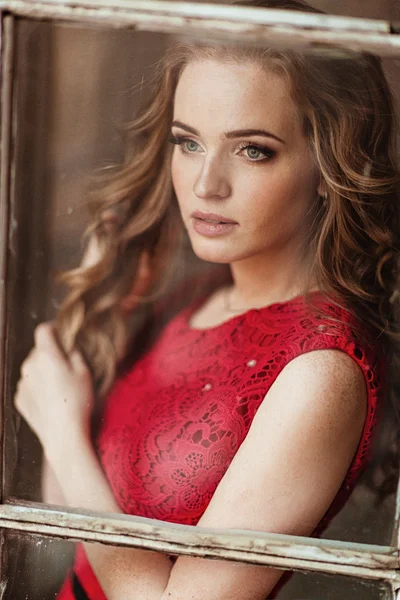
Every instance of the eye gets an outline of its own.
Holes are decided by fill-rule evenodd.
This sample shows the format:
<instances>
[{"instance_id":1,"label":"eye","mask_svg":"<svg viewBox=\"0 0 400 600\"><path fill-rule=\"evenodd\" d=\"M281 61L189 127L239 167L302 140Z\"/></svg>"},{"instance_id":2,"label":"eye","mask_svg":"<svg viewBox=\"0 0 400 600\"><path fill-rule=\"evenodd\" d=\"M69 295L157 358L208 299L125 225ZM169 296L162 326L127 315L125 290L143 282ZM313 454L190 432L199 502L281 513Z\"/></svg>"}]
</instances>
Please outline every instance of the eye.
<instances>
[{"instance_id":1,"label":"eye","mask_svg":"<svg viewBox=\"0 0 400 600\"><path fill-rule=\"evenodd\" d=\"M184 154L193 154L197 152L200 147L198 143L193 140L189 138L178 136L172 136L168 139L170 143L180 146L181 152Z\"/></svg>"},{"instance_id":2,"label":"eye","mask_svg":"<svg viewBox=\"0 0 400 600\"><path fill-rule=\"evenodd\" d=\"M190 152L195 152L199 147L199 145L195 142L192 140L188 140L184 142L184 148L188 150Z\"/></svg>"},{"instance_id":3,"label":"eye","mask_svg":"<svg viewBox=\"0 0 400 600\"><path fill-rule=\"evenodd\" d=\"M275 156L276 152L267 147L246 142L245 142L239 146L239 152L246 151L247 153L246 159L250 162L261 162L269 160ZM197 153L201 147L197 142L189 138L181 136L176 136L172 134L168 141L171 143L180 146L181 153L188 155Z\"/></svg>"},{"instance_id":4,"label":"eye","mask_svg":"<svg viewBox=\"0 0 400 600\"><path fill-rule=\"evenodd\" d=\"M247 142L240 146L239 149L240 152L245 151L248 153L246 158L252 162L259 162L273 158L275 156L276 152L266 147L253 144Z\"/></svg>"}]
</instances>

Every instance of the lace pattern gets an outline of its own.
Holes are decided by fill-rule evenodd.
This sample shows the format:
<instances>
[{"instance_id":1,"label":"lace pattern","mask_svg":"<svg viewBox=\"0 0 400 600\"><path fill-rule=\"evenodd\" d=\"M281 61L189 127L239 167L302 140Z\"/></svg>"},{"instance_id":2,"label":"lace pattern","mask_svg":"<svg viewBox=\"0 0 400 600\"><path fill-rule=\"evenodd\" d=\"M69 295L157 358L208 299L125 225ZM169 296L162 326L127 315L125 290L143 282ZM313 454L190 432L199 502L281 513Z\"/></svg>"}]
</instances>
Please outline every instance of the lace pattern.
<instances>
[{"instance_id":1,"label":"lace pattern","mask_svg":"<svg viewBox=\"0 0 400 600\"><path fill-rule=\"evenodd\" d=\"M99 444L101 460L121 509L127 513L179 523L196 524L206 508L218 484L247 434L255 414L268 390L284 367L300 354L320 349L339 349L353 357L363 371L368 389L368 413L360 446L343 483L344 488L349 489L355 481L367 457L374 426L380 379L379 361L372 347L362 346L351 326L351 316L342 309L325 305L326 312L339 319L338 323L331 323L319 315L309 315L302 298L291 302L278 304L235 317L219 326L205 330L192 329L188 324L193 307L187 309L170 322L156 344L123 379L117 381L108 399Z\"/></svg>"},{"instance_id":2,"label":"lace pattern","mask_svg":"<svg viewBox=\"0 0 400 600\"><path fill-rule=\"evenodd\" d=\"M98 440L98 450L103 467L121 509L129 514L195 526L211 500L214 492L247 434L262 400L281 371L292 360L303 353L323 349L338 349L350 355L363 371L368 393L368 409L360 444L338 494L313 534L318 536L346 501L368 459L376 421L376 411L383 391L384 365L374 345L360 341L351 314L322 298L322 305L325 315L312 311L301 296L288 302L275 304L259 310L254 309L207 330L197 330L190 327L189 320L196 306L188 307L167 325L154 345L125 375L116 381L107 399L103 421ZM95 588L95 579L81 547L75 569L87 590ZM98 590L90 596L91 600L106 600L98 585Z\"/></svg>"}]
</instances>

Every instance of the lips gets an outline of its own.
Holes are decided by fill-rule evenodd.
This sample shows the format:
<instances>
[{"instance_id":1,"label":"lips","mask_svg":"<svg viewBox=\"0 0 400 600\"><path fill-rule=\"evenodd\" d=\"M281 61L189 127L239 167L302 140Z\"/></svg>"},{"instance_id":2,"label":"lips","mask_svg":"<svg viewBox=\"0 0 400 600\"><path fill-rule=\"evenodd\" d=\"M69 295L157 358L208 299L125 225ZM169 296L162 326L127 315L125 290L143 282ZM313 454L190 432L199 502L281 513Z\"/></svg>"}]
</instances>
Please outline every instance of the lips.
<instances>
[{"instance_id":1,"label":"lips","mask_svg":"<svg viewBox=\"0 0 400 600\"><path fill-rule=\"evenodd\" d=\"M208 213L200 211L196 211L191 214L192 218L198 219L207 223L216 224L237 224L237 222L222 215L217 214L213 213Z\"/></svg>"}]
</instances>

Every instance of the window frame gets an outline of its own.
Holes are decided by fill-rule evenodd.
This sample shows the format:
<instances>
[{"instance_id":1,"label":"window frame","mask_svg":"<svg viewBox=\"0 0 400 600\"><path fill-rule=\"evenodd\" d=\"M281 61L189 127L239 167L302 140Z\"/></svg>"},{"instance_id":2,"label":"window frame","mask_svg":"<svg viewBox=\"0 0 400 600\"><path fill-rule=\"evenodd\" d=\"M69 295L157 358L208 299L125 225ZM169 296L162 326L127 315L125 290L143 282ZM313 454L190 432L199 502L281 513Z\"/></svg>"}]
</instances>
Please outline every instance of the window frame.
<instances>
[{"instance_id":1,"label":"window frame","mask_svg":"<svg viewBox=\"0 0 400 600\"><path fill-rule=\"evenodd\" d=\"M168 33L186 37L260 44L264 42L284 46L330 48L372 51L384 56L400 56L400 23L385 21L213 4L175 2L150 0L0 0L1 101L0 190L0 371L2 378L0 469L0 529L74 541L92 541L178 554L216 558L288 569L349 576L361 579L389 583L393 599L400 600L400 545L399 530L400 508L400 486L397 491L394 531L390 546L381 546L240 530L206 528L174 524L135 516L100 514L11 499L4 500L5 470L4 466L5 348L7 329L6 285L7 279L7 250L10 233L9 216L15 166L12 152L16 121L13 111L13 89L17 82L14 74L15 20L19 18L112 28L133 28L138 30Z\"/></svg>"}]
</instances>

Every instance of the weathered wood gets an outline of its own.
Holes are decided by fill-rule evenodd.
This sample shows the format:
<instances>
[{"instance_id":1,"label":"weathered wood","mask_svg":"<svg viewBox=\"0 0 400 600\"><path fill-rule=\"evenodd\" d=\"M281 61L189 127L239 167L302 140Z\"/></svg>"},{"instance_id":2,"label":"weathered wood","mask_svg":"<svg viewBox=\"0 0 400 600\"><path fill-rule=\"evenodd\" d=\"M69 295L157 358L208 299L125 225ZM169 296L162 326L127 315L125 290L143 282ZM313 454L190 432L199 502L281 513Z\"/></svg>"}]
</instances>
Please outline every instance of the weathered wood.
<instances>
[{"instance_id":1,"label":"weathered wood","mask_svg":"<svg viewBox=\"0 0 400 600\"><path fill-rule=\"evenodd\" d=\"M69 23L75 22L112 27L127 27L143 30L178 34L205 40L252 44L263 44L314 49L324 48L349 49L356 51L367 50L383 55L400 55L400 36L391 33L391 24L387 21L302 13L289 11L269 10L251 7L145 0L107 0L100 3L93 0L0 0L0 9L7 10L16 15L36 19L52 19Z\"/></svg>"},{"instance_id":2,"label":"weathered wood","mask_svg":"<svg viewBox=\"0 0 400 600\"><path fill-rule=\"evenodd\" d=\"M227 529L214 529L181 525L139 517L115 514L100 514L32 503L0 505L0 528L65 539L97 542L121 546L127 546L174 554L197 556L271 566L287 569L318 571L345 575L374 580L386 580L400 585L400 575L397 568L397 550L391 547L307 538L261 532Z\"/></svg>"},{"instance_id":3,"label":"weathered wood","mask_svg":"<svg viewBox=\"0 0 400 600\"><path fill-rule=\"evenodd\" d=\"M399 551L399 568L400 566L400 486L398 483L397 487L396 500L396 508L394 518L394 527L392 541L391 541L393 545L396 545ZM400 600L400 596L399 599Z\"/></svg>"},{"instance_id":4,"label":"weathered wood","mask_svg":"<svg viewBox=\"0 0 400 600\"><path fill-rule=\"evenodd\" d=\"M9 221L9 194L10 182L11 128L13 80L14 36L14 17L0 13L0 52L1 60L0 79L1 83L0 118L0 387L0 498L4 498L4 406L5 348L7 319L6 300L7 252ZM2 534L0 540L0 598L3 597L4 585L3 579L5 555L3 551L4 545L4 535Z\"/></svg>"},{"instance_id":5,"label":"weathered wood","mask_svg":"<svg viewBox=\"0 0 400 600\"><path fill-rule=\"evenodd\" d=\"M384 55L400 56L400 37L391 32L395 29L389 22L241 7L175 2L144 0L0 0L0 9L12 14L5 19L7 30L3 55L0 221L0 372L3 373L5 322L6 309L4 284L5 280L9 190L12 83L12 31L13 15L33 19L51 19L63 23L165 32L213 41L243 42L249 44L267 44L315 49L331 47L336 49L367 50ZM51 537L134 547L157 551L258 564L285 569L316 571L391 582L394 591L400 589L400 574L397 547L400 547L400 539L394 541L392 547L321 540L251 531L206 529L123 515L105 515L29 503L0 505L0 528ZM396 517L400 517L400 495Z\"/></svg>"},{"instance_id":6,"label":"weathered wood","mask_svg":"<svg viewBox=\"0 0 400 600\"><path fill-rule=\"evenodd\" d=\"M73 9L94 10L101 15L106 11L111 12L115 15L131 12L146 14L156 14L166 16L177 16L211 21L216 20L226 20L258 24L290 24L302 28L330 29L334 28L346 30L377 32L385 33L389 31L387 22L378 20L292 11L272 9L266 10L262 8L194 2L173 2L153 0L30 0L1 0L0 5L4 4L10 11L19 10L23 7L24 11L30 11L34 14L38 10Z\"/></svg>"},{"instance_id":7,"label":"weathered wood","mask_svg":"<svg viewBox=\"0 0 400 600\"><path fill-rule=\"evenodd\" d=\"M7 253L9 226L9 207L11 137L13 70L14 42L14 20L12 16L6 16L2 19L1 28L1 85L0 144L0 384L1 388L0 415L1 428L0 439L0 497L3 498L4 484L4 449L3 445L4 439L4 400L3 396L5 371L5 344L7 311L6 298Z\"/></svg>"}]
</instances>

